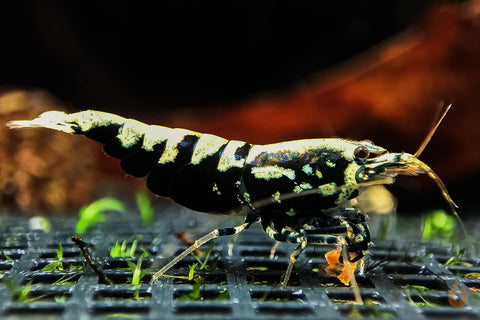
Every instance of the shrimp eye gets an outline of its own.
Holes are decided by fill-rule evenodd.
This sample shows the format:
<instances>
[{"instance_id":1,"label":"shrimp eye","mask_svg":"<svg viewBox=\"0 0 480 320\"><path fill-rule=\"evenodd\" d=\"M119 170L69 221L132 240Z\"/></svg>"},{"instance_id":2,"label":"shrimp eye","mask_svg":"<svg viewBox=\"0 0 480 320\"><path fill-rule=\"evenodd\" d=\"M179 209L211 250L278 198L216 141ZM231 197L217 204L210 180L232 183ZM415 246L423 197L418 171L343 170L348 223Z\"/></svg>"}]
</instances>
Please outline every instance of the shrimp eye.
<instances>
[{"instance_id":1,"label":"shrimp eye","mask_svg":"<svg viewBox=\"0 0 480 320\"><path fill-rule=\"evenodd\" d=\"M368 148L364 146L359 146L354 150L354 154L355 158L360 159L364 159L368 158L368 157L370 153Z\"/></svg>"}]
</instances>

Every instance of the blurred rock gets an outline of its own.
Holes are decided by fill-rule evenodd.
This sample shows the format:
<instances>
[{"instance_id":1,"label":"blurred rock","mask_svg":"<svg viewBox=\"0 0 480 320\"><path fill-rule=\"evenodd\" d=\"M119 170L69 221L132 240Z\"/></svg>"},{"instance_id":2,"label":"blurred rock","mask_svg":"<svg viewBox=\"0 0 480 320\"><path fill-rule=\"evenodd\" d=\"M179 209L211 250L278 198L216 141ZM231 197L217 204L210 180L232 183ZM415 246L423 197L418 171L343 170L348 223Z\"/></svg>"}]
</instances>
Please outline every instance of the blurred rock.
<instances>
[{"instance_id":1,"label":"blurred rock","mask_svg":"<svg viewBox=\"0 0 480 320\"><path fill-rule=\"evenodd\" d=\"M65 209L77 208L89 202L91 198L91 193L96 182L96 162L94 149L99 146L86 139L74 139L69 135L56 133L46 129L20 130L11 130L4 125L10 120L31 119L45 111L55 109L60 110L64 109L55 98L43 91L0 90L0 206L4 209L19 209L37 214L47 210L52 213Z\"/></svg>"}]
</instances>

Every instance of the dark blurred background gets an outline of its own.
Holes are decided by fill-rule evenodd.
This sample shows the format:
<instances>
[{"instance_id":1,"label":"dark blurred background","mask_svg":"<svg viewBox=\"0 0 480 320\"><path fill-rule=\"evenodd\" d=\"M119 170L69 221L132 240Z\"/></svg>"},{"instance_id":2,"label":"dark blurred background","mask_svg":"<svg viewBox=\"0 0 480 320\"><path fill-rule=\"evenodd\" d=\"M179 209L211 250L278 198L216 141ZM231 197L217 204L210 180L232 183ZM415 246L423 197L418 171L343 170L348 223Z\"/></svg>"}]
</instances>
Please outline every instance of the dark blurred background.
<instances>
[{"instance_id":1,"label":"dark blurred background","mask_svg":"<svg viewBox=\"0 0 480 320\"><path fill-rule=\"evenodd\" d=\"M226 1L166 1L142 3L130 1L101 1L88 4L82 1L51 1L3 2L0 24L1 60L0 86L7 87L40 88L48 91L63 101L77 108L92 106L112 111L145 108L160 110L182 107L199 107L226 104L266 91L282 90L319 71L337 64L418 23L433 1L404 0L392 1Z\"/></svg>"},{"instance_id":2,"label":"dark blurred background","mask_svg":"<svg viewBox=\"0 0 480 320\"><path fill-rule=\"evenodd\" d=\"M1 3L0 11L0 122L18 119L29 119L46 110L59 109L74 111L90 108L113 112L147 122L192 129L256 143L267 143L293 139L336 136L357 139L370 139L392 151L414 153L437 117L441 104L454 103L454 107L421 157L444 179L452 195L467 214L476 214L476 184L480 176L480 132L478 128L480 96L480 1L421 1L417 0L336 2L312 1L168 1L143 3L123 1L81 2L49 0ZM102 180L120 179L128 183L134 183L119 172L118 161L105 158L98 145L68 136L64 139L45 131L9 131L0 127L0 203L4 206L34 211L77 207L92 200L91 190ZM422 210L446 205L434 183L424 178L402 178L393 189L401 208Z\"/></svg>"}]
</instances>

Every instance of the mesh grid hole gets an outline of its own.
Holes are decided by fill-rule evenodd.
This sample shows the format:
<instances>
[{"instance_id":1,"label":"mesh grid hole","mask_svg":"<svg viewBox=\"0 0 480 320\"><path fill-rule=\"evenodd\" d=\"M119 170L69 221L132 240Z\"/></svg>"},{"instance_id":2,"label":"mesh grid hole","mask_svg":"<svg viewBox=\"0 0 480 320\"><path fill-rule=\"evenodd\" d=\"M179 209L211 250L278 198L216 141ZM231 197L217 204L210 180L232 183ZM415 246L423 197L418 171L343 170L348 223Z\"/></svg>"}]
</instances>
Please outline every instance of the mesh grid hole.
<instances>
[{"instance_id":1,"label":"mesh grid hole","mask_svg":"<svg viewBox=\"0 0 480 320\"><path fill-rule=\"evenodd\" d=\"M12 316L17 315L21 316L22 318L26 318L30 316L35 317L41 316L43 320L44 319L57 319L63 313L64 309L64 305L55 303L56 304L48 303L38 303L29 308L25 308L22 304L9 306L5 312L7 316L12 314ZM47 318L43 316L48 315Z\"/></svg>"},{"instance_id":2,"label":"mesh grid hole","mask_svg":"<svg viewBox=\"0 0 480 320\"><path fill-rule=\"evenodd\" d=\"M304 294L301 291L295 290L271 289L257 290L251 290L250 294L252 301L263 302L305 302L306 298Z\"/></svg>"},{"instance_id":3,"label":"mesh grid hole","mask_svg":"<svg viewBox=\"0 0 480 320\"><path fill-rule=\"evenodd\" d=\"M475 274L480 274L480 267L464 266L446 266L447 270L451 272L453 274L459 277L462 277L471 278L472 274L474 279L477 276L479 276ZM466 276L470 274L471 276Z\"/></svg>"},{"instance_id":4,"label":"mesh grid hole","mask_svg":"<svg viewBox=\"0 0 480 320\"><path fill-rule=\"evenodd\" d=\"M383 271L387 274L415 274L413 275L420 274L431 274L431 273L428 269L423 266L414 265L414 264L403 263L399 263L391 262L393 263L388 263L382 266Z\"/></svg>"},{"instance_id":5,"label":"mesh grid hole","mask_svg":"<svg viewBox=\"0 0 480 320\"><path fill-rule=\"evenodd\" d=\"M76 259L70 259L66 258L68 259L62 259L61 262L63 263L63 267L66 271L71 270L78 269L78 267L83 266L86 264L85 260L80 258ZM37 259L34 264L34 265L31 270L34 271L41 270L45 268L48 264L59 262L59 260L57 259Z\"/></svg>"},{"instance_id":6,"label":"mesh grid hole","mask_svg":"<svg viewBox=\"0 0 480 320\"><path fill-rule=\"evenodd\" d=\"M32 284L45 285L70 285L74 283L78 282L81 275L77 273L67 272L68 273L56 272L40 272L42 273L37 273L25 278L22 282L23 286L31 281Z\"/></svg>"},{"instance_id":7,"label":"mesh grid hole","mask_svg":"<svg viewBox=\"0 0 480 320\"><path fill-rule=\"evenodd\" d=\"M14 295L12 298L13 301L18 302L32 303L45 302L50 302L63 303L71 297L71 294L68 292L61 292L57 290L39 289L41 290L33 290L29 292L27 297L20 300L20 297L18 295Z\"/></svg>"},{"instance_id":8,"label":"mesh grid hole","mask_svg":"<svg viewBox=\"0 0 480 320\"><path fill-rule=\"evenodd\" d=\"M83 257L79 249L75 247L67 246L66 244L62 244L62 249L63 257L66 258L78 258ZM40 256L41 259L57 258L58 245L57 248L52 248L44 249Z\"/></svg>"},{"instance_id":9,"label":"mesh grid hole","mask_svg":"<svg viewBox=\"0 0 480 320\"><path fill-rule=\"evenodd\" d=\"M195 271L195 275L201 277L202 284L209 284L222 285L226 283L227 279L225 272L221 270L206 271L204 270ZM173 278L173 285L179 285L188 284L193 285L196 283L196 279L189 280L188 275L187 270L171 270L169 277Z\"/></svg>"},{"instance_id":10,"label":"mesh grid hole","mask_svg":"<svg viewBox=\"0 0 480 320\"><path fill-rule=\"evenodd\" d=\"M192 294L195 286L189 286L187 287L178 288L174 291L173 295L173 299L186 301L197 300L203 301L206 300L229 300L230 297L227 288L217 287L219 288L206 288L205 286L201 286L199 291L198 296Z\"/></svg>"},{"instance_id":11,"label":"mesh grid hole","mask_svg":"<svg viewBox=\"0 0 480 320\"><path fill-rule=\"evenodd\" d=\"M426 276L404 275L397 275L389 277L394 283L397 288L409 288L413 286L418 286L424 288L427 290L448 291L449 288L445 281L440 278L436 276Z\"/></svg>"},{"instance_id":12,"label":"mesh grid hole","mask_svg":"<svg viewBox=\"0 0 480 320\"><path fill-rule=\"evenodd\" d=\"M461 310L449 307L438 309L432 309L424 308L421 313L428 319L454 319L459 320L478 319L478 314L470 310L466 310L462 309Z\"/></svg>"},{"instance_id":13,"label":"mesh grid hole","mask_svg":"<svg viewBox=\"0 0 480 320\"><path fill-rule=\"evenodd\" d=\"M5 271L7 271L11 269L13 265L14 261L10 261L8 260L6 261L0 261L0 272Z\"/></svg>"},{"instance_id":14,"label":"mesh grid hole","mask_svg":"<svg viewBox=\"0 0 480 320\"><path fill-rule=\"evenodd\" d=\"M0 248L1 250L8 249L26 249L27 247L27 238L25 234L18 233L16 232L12 232L8 237L0 239Z\"/></svg>"},{"instance_id":15,"label":"mesh grid hole","mask_svg":"<svg viewBox=\"0 0 480 320\"><path fill-rule=\"evenodd\" d=\"M459 265L464 264L470 266L476 265L478 263L477 262L471 259L467 259L463 257L462 257L459 259L454 257L451 253L450 255L435 255L435 259L439 261L440 263L445 264L448 262L452 261L452 258L456 258L454 260L453 260L455 264Z\"/></svg>"},{"instance_id":16,"label":"mesh grid hole","mask_svg":"<svg viewBox=\"0 0 480 320\"><path fill-rule=\"evenodd\" d=\"M210 253L210 255L206 264L206 269L211 270L222 269L223 265L220 260L221 253L213 248ZM178 262L175 266L176 269L187 269L191 266L196 263L198 264L198 260L191 255L189 255ZM173 256L176 256L182 253L188 247L183 247L178 249ZM203 262L205 258L202 254L198 259ZM206 249L201 252L206 253Z\"/></svg>"},{"instance_id":17,"label":"mesh grid hole","mask_svg":"<svg viewBox=\"0 0 480 320\"><path fill-rule=\"evenodd\" d=\"M112 284L130 284L131 282L130 278L132 278L133 274L134 273L130 270L110 270L106 269L108 270L104 270L105 275L114 283ZM148 284L153 276L151 274L147 274L139 280L140 284ZM98 281L101 285L102 284L99 277Z\"/></svg>"},{"instance_id":18,"label":"mesh grid hole","mask_svg":"<svg viewBox=\"0 0 480 320\"><path fill-rule=\"evenodd\" d=\"M463 280L463 284L469 288L472 291L478 295L480 295L480 279L470 279L466 280Z\"/></svg>"},{"instance_id":19,"label":"mesh grid hole","mask_svg":"<svg viewBox=\"0 0 480 320\"><path fill-rule=\"evenodd\" d=\"M250 270L246 272L247 283L251 285L270 285L268 286L279 284L286 268L283 270L265 270L267 271L259 270ZM300 282L297 273L293 272L290 277L288 284L289 287L293 287L300 286Z\"/></svg>"},{"instance_id":20,"label":"mesh grid hole","mask_svg":"<svg viewBox=\"0 0 480 320\"><path fill-rule=\"evenodd\" d=\"M262 271L270 270L283 271L287 270L288 264L287 259L282 259L272 260L268 259L250 258L247 257L242 259L244 263L244 266L247 271L250 270L264 270Z\"/></svg>"},{"instance_id":21,"label":"mesh grid hole","mask_svg":"<svg viewBox=\"0 0 480 320\"><path fill-rule=\"evenodd\" d=\"M136 265L138 261L138 257L110 257L102 267L105 269L130 269L127 261L129 261L135 264ZM153 257L148 256L143 258L141 266L141 269L146 269L150 268L153 264Z\"/></svg>"},{"instance_id":22,"label":"mesh grid hole","mask_svg":"<svg viewBox=\"0 0 480 320\"><path fill-rule=\"evenodd\" d=\"M344 304L355 303L356 300L352 290L348 288L348 291L342 291L328 292L327 294L331 302L337 304ZM373 304L377 305L385 303L385 300L376 292L365 292L365 291L361 293L362 300L365 304L369 305Z\"/></svg>"},{"instance_id":23,"label":"mesh grid hole","mask_svg":"<svg viewBox=\"0 0 480 320\"><path fill-rule=\"evenodd\" d=\"M447 293L440 295L434 293L438 292L422 292L418 290L410 290L406 296L408 300L418 306L427 306L425 307L434 306L449 306L448 297Z\"/></svg>"},{"instance_id":24,"label":"mesh grid hole","mask_svg":"<svg viewBox=\"0 0 480 320\"><path fill-rule=\"evenodd\" d=\"M341 315L348 318L372 318L387 319L391 319L398 318L396 314L393 310L379 306L375 305L366 305L347 304L343 305L339 305L338 310Z\"/></svg>"},{"instance_id":25,"label":"mesh grid hole","mask_svg":"<svg viewBox=\"0 0 480 320\"><path fill-rule=\"evenodd\" d=\"M418 257L415 257L412 253L408 251L404 251L404 252L392 249L390 250L384 250L373 248L369 251L369 253L368 257L372 259L385 261L408 262L412 262Z\"/></svg>"},{"instance_id":26,"label":"mesh grid hole","mask_svg":"<svg viewBox=\"0 0 480 320\"><path fill-rule=\"evenodd\" d=\"M321 276L320 278L320 282L322 286L329 287L349 287L345 285L338 279L333 277L331 277L325 276ZM356 280L358 285L360 289L367 288L375 288L375 286L373 282L369 279L363 276L358 275L357 274L355 278Z\"/></svg>"},{"instance_id":27,"label":"mesh grid hole","mask_svg":"<svg viewBox=\"0 0 480 320\"><path fill-rule=\"evenodd\" d=\"M149 309L148 305L132 302L128 304L122 303L121 302L112 304L111 301L107 303L97 304L93 306L92 313L95 315L99 315L107 317L120 317L131 318L140 317L149 313Z\"/></svg>"},{"instance_id":28,"label":"mesh grid hole","mask_svg":"<svg viewBox=\"0 0 480 320\"><path fill-rule=\"evenodd\" d=\"M190 302L188 303L178 303L174 308L174 313L180 315L187 315L192 316L201 314L202 317L215 316L219 316L219 317L231 314L232 311L230 306L222 304L209 304L207 305L200 302Z\"/></svg>"},{"instance_id":29,"label":"mesh grid hole","mask_svg":"<svg viewBox=\"0 0 480 320\"><path fill-rule=\"evenodd\" d=\"M110 289L100 289L95 291L93 298L96 301L113 301L120 300L125 301L125 299L134 301L137 300L151 300L151 293L145 288L114 288Z\"/></svg>"},{"instance_id":30,"label":"mesh grid hole","mask_svg":"<svg viewBox=\"0 0 480 320\"><path fill-rule=\"evenodd\" d=\"M23 255L25 251L22 249L15 249L11 250L2 250L0 253L0 260L13 261L20 259L22 255Z\"/></svg>"},{"instance_id":31,"label":"mesh grid hole","mask_svg":"<svg viewBox=\"0 0 480 320\"><path fill-rule=\"evenodd\" d=\"M240 256L245 257L259 257L270 258L270 254L271 252L272 246L266 247L260 247L256 246L251 248L246 248L240 251ZM277 257L284 257L287 255L285 251L277 248L274 255Z\"/></svg>"},{"instance_id":32,"label":"mesh grid hole","mask_svg":"<svg viewBox=\"0 0 480 320\"><path fill-rule=\"evenodd\" d=\"M257 314L277 316L309 316L314 314L312 308L308 306L300 306L293 304L284 305L280 304L259 304L256 309Z\"/></svg>"}]
</instances>

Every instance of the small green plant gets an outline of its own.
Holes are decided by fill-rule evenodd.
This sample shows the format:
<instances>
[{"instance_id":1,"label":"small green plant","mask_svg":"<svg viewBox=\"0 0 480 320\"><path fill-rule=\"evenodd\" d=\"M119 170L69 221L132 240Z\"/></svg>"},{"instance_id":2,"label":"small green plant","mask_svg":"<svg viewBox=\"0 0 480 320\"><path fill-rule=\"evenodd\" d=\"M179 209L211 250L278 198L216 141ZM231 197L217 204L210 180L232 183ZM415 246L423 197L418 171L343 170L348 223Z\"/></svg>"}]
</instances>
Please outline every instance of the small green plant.
<instances>
[{"instance_id":1,"label":"small green plant","mask_svg":"<svg viewBox=\"0 0 480 320\"><path fill-rule=\"evenodd\" d=\"M206 251L200 257L192 253L192 256L198 261L189 267L189 271L188 276L174 276L177 278L185 279L189 281L194 281L191 291L177 298L177 300L185 301L200 300L204 298L201 293L201 287L205 282L201 275L196 274L196 270L202 270L207 268L207 264L209 260L214 247L214 245L210 244ZM229 300L230 298L229 294L227 290L220 292L214 300Z\"/></svg>"},{"instance_id":2,"label":"small green plant","mask_svg":"<svg viewBox=\"0 0 480 320\"><path fill-rule=\"evenodd\" d=\"M59 243L57 251L57 256L58 260L62 260L63 258L63 247L61 243Z\"/></svg>"},{"instance_id":3,"label":"small green plant","mask_svg":"<svg viewBox=\"0 0 480 320\"><path fill-rule=\"evenodd\" d=\"M422 240L427 241L434 236L439 236L444 239L448 239L448 241L451 241L455 234L455 230L456 224L455 217L447 214L444 210L435 210L430 213L424 218Z\"/></svg>"},{"instance_id":4,"label":"small green plant","mask_svg":"<svg viewBox=\"0 0 480 320\"><path fill-rule=\"evenodd\" d=\"M433 252L428 252L423 255L414 259L412 262L415 263L419 263L423 262L423 260L428 258L432 256L433 254ZM408 251L406 251L405 254L405 258L409 258L408 257ZM409 261L406 259L405 259L405 261Z\"/></svg>"},{"instance_id":5,"label":"small green plant","mask_svg":"<svg viewBox=\"0 0 480 320\"><path fill-rule=\"evenodd\" d=\"M94 202L89 205L82 207L79 214L80 218L76 226L76 234L83 234L88 228L90 226L94 224L107 221L104 212L107 211L115 211L124 212L124 203L114 198L109 197L105 197L98 200Z\"/></svg>"},{"instance_id":6,"label":"small green plant","mask_svg":"<svg viewBox=\"0 0 480 320\"><path fill-rule=\"evenodd\" d=\"M207 249L200 257L192 253L192 255L197 261L201 270L203 270L207 268L207 262L208 262L214 247L214 245L212 242ZM203 262L202 260L201 258L203 258Z\"/></svg>"},{"instance_id":7,"label":"small green plant","mask_svg":"<svg viewBox=\"0 0 480 320\"><path fill-rule=\"evenodd\" d=\"M198 266L198 263L194 263L194 264L189 266L189 272L187 276L175 275L165 275L165 277L169 277L177 279L192 281L195 278L200 276L195 274Z\"/></svg>"},{"instance_id":8,"label":"small green plant","mask_svg":"<svg viewBox=\"0 0 480 320\"><path fill-rule=\"evenodd\" d=\"M228 290L227 290L220 292L216 298L215 299L216 301L229 300L230 298Z\"/></svg>"},{"instance_id":9,"label":"small green plant","mask_svg":"<svg viewBox=\"0 0 480 320\"><path fill-rule=\"evenodd\" d=\"M68 263L63 260L63 247L61 243L59 243L56 255L58 260L56 260L44 266L41 270L44 271L65 271L82 270L84 265L74 266Z\"/></svg>"},{"instance_id":10,"label":"small green plant","mask_svg":"<svg viewBox=\"0 0 480 320\"><path fill-rule=\"evenodd\" d=\"M141 268L143 259L145 254L141 254L139 258L138 259L136 264L131 261L127 261L130 270L132 270L132 278L128 279L131 284L136 285L140 284L141 279L146 275L148 274L148 270L142 270Z\"/></svg>"},{"instance_id":11,"label":"small green plant","mask_svg":"<svg viewBox=\"0 0 480 320\"><path fill-rule=\"evenodd\" d=\"M143 270L141 269L142 263L144 257L143 253L138 259L136 264L130 261L126 261L129 267L131 271L132 269L132 278L128 278L129 282L133 285L139 286L141 280L144 276L148 274L148 270ZM140 291L138 287L135 290L134 295L134 299L139 301L140 297Z\"/></svg>"},{"instance_id":12,"label":"small green plant","mask_svg":"<svg viewBox=\"0 0 480 320\"><path fill-rule=\"evenodd\" d=\"M461 258L465 252L464 248L460 250L459 249L456 255L449 258L445 263L445 265L464 266L469 268L473 266L473 264L465 261L462 261Z\"/></svg>"},{"instance_id":13,"label":"small green plant","mask_svg":"<svg viewBox=\"0 0 480 320\"><path fill-rule=\"evenodd\" d=\"M213 250L214 244L212 244L214 243L210 244L206 251L199 257L193 253L191 254L197 262L192 265L189 266L189 272L188 276L171 276L178 279L181 279L191 281L196 277L196 272L197 268L201 270L205 269L207 268L207 264Z\"/></svg>"},{"instance_id":14,"label":"small green plant","mask_svg":"<svg viewBox=\"0 0 480 320\"><path fill-rule=\"evenodd\" d=\"M409 285L402 287L406 290L405 291L407 298L412 305L421 306L431 306L434 304L433 303L424 297L423 294L428 291L432 290L432 289L425 286L419 285ZM412 289L416 291L417 294L414 301L414 299L411 295L411 291Z\"/></svg>"},{"instance_id":15,"label":"small green plant","mask_svg":"<svg viewBox=\"0 0 480 320\"><path fill-rule=\"evenodd\" d=\"M16 300L21 301L19 302L29 303L41 300L49 297L53 298L57 302L62 302L66 301L67 297L63 295L57 295L53 293L42 294L40 295L31 292L32 286L32 280L22 286L18 285L11 279L5 278L3 282L6 286L14 295ZM56 282L61 281L63 279L56 280ZM58 285L55 283L51 284L54 285Z\"/></svg>"},{"instance_id":16,"label":"small green plant","mask_svg":"<svg viewBox=\"0 0 480 320\"><path fill-rule=\"evenodd\" d=\"M50 263L45 266L40 270L45 271L59 271L66 272L75 270L76 271L81 271L84 267L83 265L73 266L63 261L63 248L60 242L57 251L57 260ZM71 280L77 276L74 273L73 275L69 274L65 274L50 285L68 285L73 284L76 282Z\"/></svg>"},{"instance_id":17,"label":"small green plant","mask_svg":"<svg viewBox=\"0 0 480 320\"><path fill-rule=\"evenodd\" d=\"M115 244L112 248L110 252L110 256L113 257L134 257L135 255L136 250L138 246L138 242L144 237L140 235L136 237L136 238L132 243L130 247L128 246L128 242L129 241L125 240L120 243L118 239ZM143 250L143 256L147 256L150 254L145 250Z\"/></svg>"},{"instance_id":18,"label":"small green plant","mask_svg":"<svg viewBox=\"0 0 480 320\"><path fill-rule=\"evenodd\" d=\"M190 281L193 280L194 276L195 276L195 272L198 265L198 263L194 263L193 265L189 266L189 271L188 278L186 278Z\"/></svg>"},{"instance_id":19,"label":"small green plant","mask_svg":"<svg viewBox=\"0 0 480 320\"><path fill-rule=\"evenodd\" d=\"M144 225L149 226L153 225L154 221L154 210L152 205L147 194L143 192L137 192L136 195L136 200L137 206L140 212L141 218Z\"/></svg>"},{"instance_id":20,"label":"small green plant","mask_svg":"<svg viewBox=\"0 0 480 320\"><path fill-rule=\"evenodd\" d=\"M199 270L206 269L210 257L214 247L212 243L208 248L200 257L192 253L192 255L197 261L197 262L189 266L189 271L187 276L182 276L178 275L174 276L168 276L178 279L186 280L190 281L194 281L191 291L175 299L183 301L201 300L204 298L201 294L201 287L205 282L201 275L196 274L196 271ZM215 300L229 300L229 294L227 290L219 293Z\"/></svg>"},{"instance_id":21,"label":"small green plant","mask_svg":"<svg viewBox=\"0 0 480 320\"><path fill-rule=\"evenodd\" d=\"M176 298L177 300L184 301L202 300L205 298L202 294L201 288L204 283L204 279L199 275L195 275L195 269L198 265L196 262L190 269L188 280L193 280L194 282L193 286L191 291ZM228 290L225 290L219 293L214 299L215 301L229 300L230 298Z\"/></svg>"},{"instance_id":22,"label":"small green plant","mask_svg":"<svg viewBox=\"0 0 480 320\"><path fill-rule=\"evenodd\" d=\"M19 301L24 302L28 302L33 301L30 293L31 291L32 284L32 280L31 280L26 284L23 286L18 286L10 279L5 279L4 283L11 292L15 295L18 300Z\"/></svg>"},{"instance_id":23,"label":"small green plant","mask_svg":"<svg viewBox=\"0 0 480 320\"><path fill-rule=\"evenodd\" d=\"M201 299L201 286L203 283L203 281L202 277L197 275L197 276L192 277L192 279L195 278L195 282L193 286L191 291L177 298L178 300L182 301L186 301L197 300Z\"/></svg>"},{"instance_id":24,"label":"small green plant","mask_svg":"<svg viewBox=\"0 0 480 320\"><path fill-rule=\"evenodd\" d=\"M431 289L425 286L417 285L411 285L411 287L419 291L427 291Z\"/></svg>"},{"instance_id":25,"label":"small green plant","mask_svg":"<svg viewBox=\"0 0 480 320\"><path fill-rule=\"evenodd\" d=\"M62 243L59 243L57 251L57 259L59 259L48 264L42 268L42 271L64 271L67 267L63 260L63 248L61 244Z\"/></svg>"}]
</instances>

